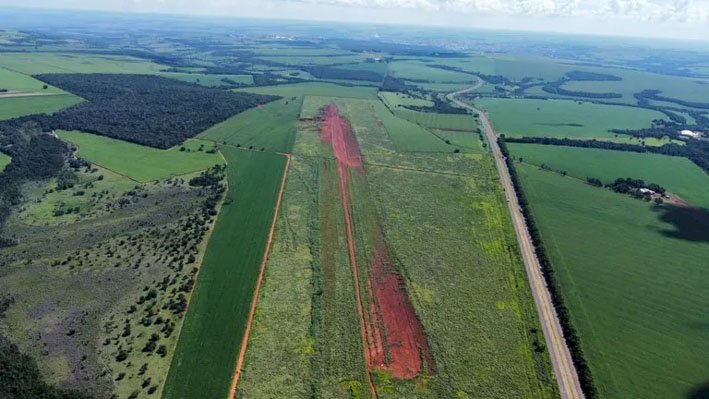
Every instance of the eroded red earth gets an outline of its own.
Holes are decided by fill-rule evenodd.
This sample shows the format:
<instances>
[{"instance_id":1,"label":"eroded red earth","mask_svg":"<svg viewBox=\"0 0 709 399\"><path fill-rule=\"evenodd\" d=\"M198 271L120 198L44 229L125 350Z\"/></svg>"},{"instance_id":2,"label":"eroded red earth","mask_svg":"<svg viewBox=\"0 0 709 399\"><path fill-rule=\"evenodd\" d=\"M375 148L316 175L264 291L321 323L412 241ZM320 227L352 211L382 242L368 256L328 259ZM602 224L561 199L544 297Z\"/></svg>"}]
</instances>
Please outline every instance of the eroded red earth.
<instances>
[{"instance_id":1,"label":"eroded red earth","mask_svg":"<svg viewBox=\"0 0 709 399\"><path fill-rule=\"evenodd\" d=\"M407 294L404 283L389 253L381 228L377 223L373 231L367 233L374 239L375 249L370 265L366 291L370 298L370 308L365 310L362 306L359 271L356 256L353 223L351 213L349 189L349 169L365 173L361 155L357 141L348 122L340 116L336 105L330 104L323 110L321 125L321 141L331 144L337 161L340 193L345 216L345 224L350 260L354 273L363 338L366 348L365 357L369 367L389 371L395 378L408 379L416 377L422 369L425 361L428 373L434 372L434 363L422 324L416 315Z\"/></svg>"}]
</instances>

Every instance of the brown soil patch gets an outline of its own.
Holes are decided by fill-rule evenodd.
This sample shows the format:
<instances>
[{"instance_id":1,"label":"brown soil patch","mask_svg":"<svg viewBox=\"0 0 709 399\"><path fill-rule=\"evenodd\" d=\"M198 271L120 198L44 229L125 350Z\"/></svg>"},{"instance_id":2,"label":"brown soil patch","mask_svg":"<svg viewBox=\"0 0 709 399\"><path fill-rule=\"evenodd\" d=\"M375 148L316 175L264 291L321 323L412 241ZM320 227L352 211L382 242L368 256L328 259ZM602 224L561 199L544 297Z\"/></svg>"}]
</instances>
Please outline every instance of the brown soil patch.
<instances>
[{"instance_id":1,"label":"brown soil patch","mask_svg":"<svg viewBox=\"0 0 709 399\"><path fill-rule=\"evenodd\" d=\"M365 359L369 367L389 371L395 378L408 379L416 377L422 369L425 361L429 372L434 372L434 364L431 351L422 326L409 300L404 284L390 255L380 225L371 232L376 244L375 253L371 261L370 274L367 279L366 291L370 298L370 305L365 316L361 295L359 271L356 256L353 224L348 186L348 174L350 169L365 173L362 158L357 141L348 122L340 116L336 106L332 104L325 108L322 115L321 132L321 140L332 145L337 162L342 203L344 210L348 249L353 270L355 287L357 294L358 311L360 315L362 338L365 348ZM376 393L370 379L369 384L375 398Z\"/></svg>"},{"instance_id":2,"label":"brown soil patch","mask_svg":"<svg viewBox=\"0 0 709 399\"><path fill-rule=\"evenodd\" d=\"M31 92L7 91L9 92L0 92L0 98L10 98L23 97L46 96L57 95L57 93L51 93Z\"/></svg>"}]
</instances>

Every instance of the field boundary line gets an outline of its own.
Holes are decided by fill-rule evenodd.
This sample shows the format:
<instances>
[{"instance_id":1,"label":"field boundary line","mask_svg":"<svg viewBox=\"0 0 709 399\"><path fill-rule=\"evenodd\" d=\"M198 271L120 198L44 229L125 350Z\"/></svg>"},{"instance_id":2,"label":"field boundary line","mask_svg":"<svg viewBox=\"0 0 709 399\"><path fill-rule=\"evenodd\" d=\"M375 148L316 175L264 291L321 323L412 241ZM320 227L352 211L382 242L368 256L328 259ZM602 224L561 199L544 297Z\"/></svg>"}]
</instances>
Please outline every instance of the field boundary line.
<instances>
[{"instance_id":1,"label":"field boundary line","mask_svg":"<svg viewBox=\"0 0 709 399\"><path fill-rule=\"evenodd\" d=\"M291 154L283 154L286 158L286 164L284 169L273 218L264 253L257 282L255 287L249 315L243 337L241 346L237 360L228 398L229 399L235 398L237 391L238 384L241 374L250 333L258 302L258 300L273 239L280 211L280 208L290 166L291 158Z\"/></svg>"}]
</instances>

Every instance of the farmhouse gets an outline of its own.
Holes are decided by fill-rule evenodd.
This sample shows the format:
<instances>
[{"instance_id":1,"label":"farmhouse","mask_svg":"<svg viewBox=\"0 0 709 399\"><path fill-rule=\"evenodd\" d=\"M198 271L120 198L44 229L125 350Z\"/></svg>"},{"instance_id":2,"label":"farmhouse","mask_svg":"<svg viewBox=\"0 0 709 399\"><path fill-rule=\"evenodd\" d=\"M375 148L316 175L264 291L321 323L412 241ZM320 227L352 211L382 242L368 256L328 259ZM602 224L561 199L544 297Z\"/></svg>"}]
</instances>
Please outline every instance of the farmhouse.
<instances>
[{"instance_id":1,"label":"farmhouse","mask_svg":"<svg viewBox=\"0 0 709 399\"><path fill-rule=\"evenodd\" d=\"M648 188L641 188L637 190L644 195L655 195L656 193L656 192Z\"/></svg>"}]
</instances>

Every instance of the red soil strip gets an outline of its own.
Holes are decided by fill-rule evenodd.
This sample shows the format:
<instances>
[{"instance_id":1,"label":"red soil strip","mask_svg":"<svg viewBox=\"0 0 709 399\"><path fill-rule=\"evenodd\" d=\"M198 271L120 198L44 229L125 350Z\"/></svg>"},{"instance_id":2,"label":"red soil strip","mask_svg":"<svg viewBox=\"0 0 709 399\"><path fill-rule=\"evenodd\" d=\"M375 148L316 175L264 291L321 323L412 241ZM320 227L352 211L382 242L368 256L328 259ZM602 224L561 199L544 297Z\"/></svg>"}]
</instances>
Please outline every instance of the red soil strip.
<instances>
[{"instance_id":1,"label":"red soil strip","mask_svg":"<svg viewBox=\"0 0 709 399\"><path fill-rule=\"evenodd\" d=\"M337 161L342 204L344 209L347 240L350 259L353 269L363 343L365 347L365 360L369 367L389 371L395 378L408 379L416 377L422 369L424 360L430 373L434 371L433 357L422 326L413 309L398 271L388 252L381 227L377 225L372 233L376 245L367 282L367 291L371 298L371 305L365 318L361 296L359 272L357 264L348 185L348 172L351 168L365 174L361 154L355 137L348 122L340 116L335 105L331 104L325 108L322 115L321 140L331 144ZM370 377L369 382L373 397L377 396Z\"/></svg>"},{"instance_id":2,"label":"red soil strip","mask_svg":"<svg viewBox=\"0 0 709 399\"><path fill-rule=\"evenodd\" d=\"M288 173L291 160L291 154L284 154L287 159L283 174L281 186L278 195L271 227L269 233L264 254L260 268L260 270L255 289L250 311L242 341L231 386L229 399L234 398L236 394L238 383L241 373L251 329L258 301L260 291L271 246L273 239L283 195L285 188Z\"/></svg>"}]
</instances>

